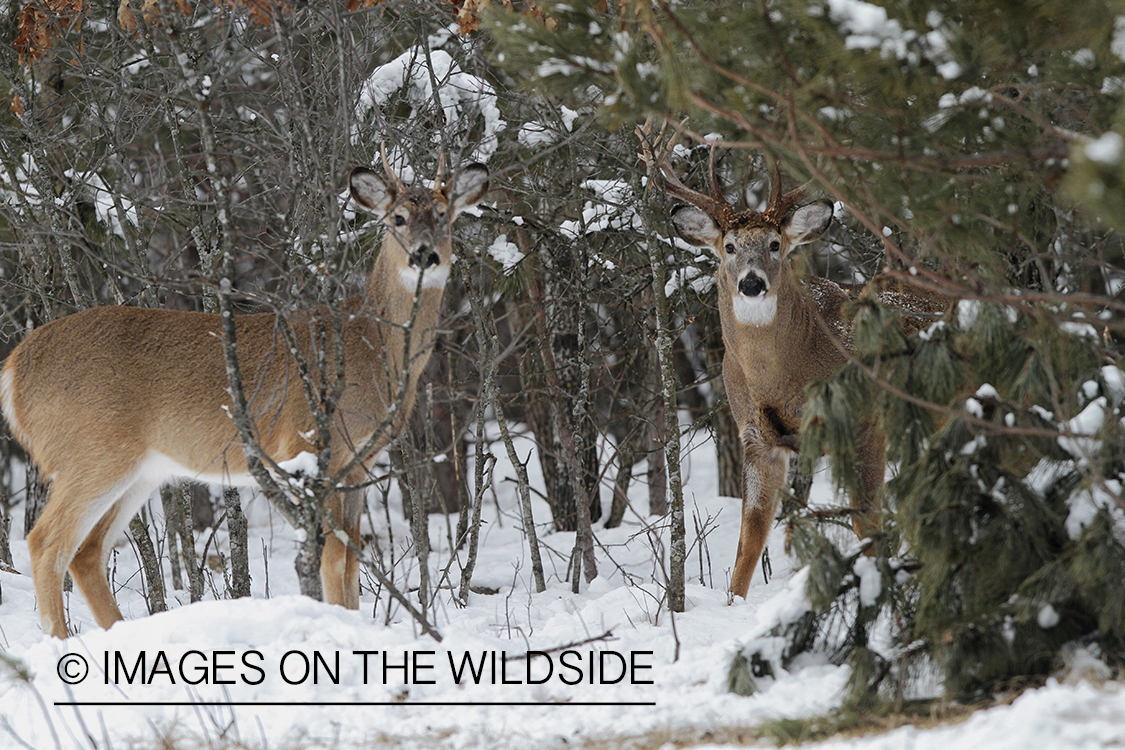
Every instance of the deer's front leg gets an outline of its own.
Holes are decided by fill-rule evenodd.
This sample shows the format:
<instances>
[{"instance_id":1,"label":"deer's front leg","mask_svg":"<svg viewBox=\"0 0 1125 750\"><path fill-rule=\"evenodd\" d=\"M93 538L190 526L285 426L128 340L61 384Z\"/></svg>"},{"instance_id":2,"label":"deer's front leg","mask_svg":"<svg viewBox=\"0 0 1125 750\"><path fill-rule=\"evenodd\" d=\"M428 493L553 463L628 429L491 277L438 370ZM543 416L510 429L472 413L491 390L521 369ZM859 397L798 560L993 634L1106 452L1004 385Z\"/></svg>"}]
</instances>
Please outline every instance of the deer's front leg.
<instances>
[{"instance_id":1,"label":"deer's front leg","mask_svg":"<svg viewBox=\"0 0 1125 750\"><path fill-rule=\"evenodd\" d=\"M783 437L766 433L752 425L744 431L743 495L740 537L730 587L731 593L745 598L758 561L765 546L776 511L778 494L787 476L791 449Z\"/></svg>"},{"instance_id":2,"label":"deer's front leg","mask_svg":"<svg viewBox=\"0 0 1125 750\"><path fill-rule=\"evenodd\" d=\"M851 498L853 528L860 539L871 537L882 529L880 506L880 490L884 482L886 466L885 441L883 433L869 423L861 428L857 437L857 466L860 482L860 494Z\"/></svg>"},{"instance_id":3,"label":"deer's front leg","mask_svg":"<svg viewBox=\"0 0 1125 750\"><path fill-rule=\"evenodd\" d=\"M324 598L327 603L341 605L351 609L358 609L359 587L359 570L357 557L351 548L338 537L330 526L326 524L326 535L321 562L321 573ZM358 547L362 544L360 534L360 519L365 498L363 489L350 489L337 492L327 504L327 511L331 513L336 526Z\"/></svg>"}]
</instances>

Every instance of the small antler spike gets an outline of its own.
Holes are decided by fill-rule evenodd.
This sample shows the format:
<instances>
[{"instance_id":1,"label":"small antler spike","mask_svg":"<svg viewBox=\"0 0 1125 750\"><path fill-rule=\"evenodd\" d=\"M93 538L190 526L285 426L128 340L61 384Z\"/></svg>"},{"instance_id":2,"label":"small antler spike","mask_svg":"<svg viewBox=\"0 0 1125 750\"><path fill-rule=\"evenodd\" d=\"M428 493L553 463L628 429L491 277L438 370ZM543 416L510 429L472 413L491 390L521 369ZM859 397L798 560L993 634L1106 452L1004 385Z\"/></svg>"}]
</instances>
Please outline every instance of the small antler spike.
<instances>
[{"instance_id":1,"label":"small antler spike","mask_svg":"<svg viewBox=\"0 0 1125 750\"><path fill-rule=\"evenodd\" d=\"M770 180L771 182L769 199L767 205L766 212L772 214L780 204L782 199L782 184L783 180L780 166L776 160L770 160Z\"/></svg>"},{"instance_id":2,"label":"small antler spike","mask_svg":"<svg viewBox=\"0 0 1125 750\"><path fill-rule=\"evenodd\" d=\"M445 173L445 155L444 146L443 144L439 151L438 160L435 177L435 189L440 192L444 190L445 184L444 171Z\"/></svg>"},{"instance_id":3,"label":"small antler spike","mask_svg":"<svg viewBox=\"0 0 1125 750\"><path fill-rule=\"evenodd\" d=\"M391 180L397 190L402 190L403 184L400 178L390 165L387 155L385 141L382 141L380 147L381 157L385 173Z\"/></svg>"},{"instance_id":4,"label":"small antler spike","mask_svg":"<svg viewBox=\"0 0 1125 750\"><path fill-rule=\"evenodd\" d=\"M778 162L767 155L767 160L770 166L771 175L770 196L763 215L770 223L781 223L806 195L807 183L788 192L783 192L782 186L783 180L780 166Z\"/></svg>"},{"instance_id":5,"label":"small antler spike","mask_svg":"<svg viewBox=\"0 0 1125 750\"><path fill-rule=\"evenodd\" d=\"M713 143L710 148L708 168L708 180L711 197L716 201L722 203L727 203L716 172L716 160L715 158L716 148Z\"/></svg>"}]
</instances>

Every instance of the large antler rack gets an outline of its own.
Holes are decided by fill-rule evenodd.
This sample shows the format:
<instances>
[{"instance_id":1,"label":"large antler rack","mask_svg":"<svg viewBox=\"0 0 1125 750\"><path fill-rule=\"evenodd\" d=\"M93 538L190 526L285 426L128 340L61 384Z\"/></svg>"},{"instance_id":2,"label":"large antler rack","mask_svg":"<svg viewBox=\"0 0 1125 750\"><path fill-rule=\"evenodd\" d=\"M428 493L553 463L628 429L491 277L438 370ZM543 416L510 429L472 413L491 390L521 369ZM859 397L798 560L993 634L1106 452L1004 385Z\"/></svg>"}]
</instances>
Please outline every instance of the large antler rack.
<instances>
[{"instance_id":1,"label":"large antler rack","mask_svg":"<svg viewBox=\"0 0 1125 750\"><path fill-rule=\"evenodd\" d=\"M637 132L641 145L640 159L646 164L651 179L675 198L681 199L701 209L720 225L725 228L733 226L739 214L724 196L715 174L714 148L711 149L708 173L710 195L688 188L677 176L668 161L677 140L675 135L665 143L660 143L660 136L651 137L651 121L647 121L644 126L637 126ZM659 157L655 154L659 150Z\"/></svg>"},{"instance_id":2,"label":"large antler rack","mask_svg":"<svg viewBox=\"0 0 1125 750\"><path fill-rule=\"evenodd\" d=\"M770 194L766 209L761 212L750 209L739 212L726 200L715 171L715 147L711 146L708 169L709 195L689 188L679 180L668 162L677 140L676 134L662 145L660 135L652 136L650 120L643 126L637 126L637 133L641 143L640 158L647 166L652 180L658 184L671 196L688 202L704 211L724 230L740 224L757 223L777 227L806 195L805 185L788 192L782 192L782 175L779 167L775 162L772 169Z\"/></svg>"}]
</instances>

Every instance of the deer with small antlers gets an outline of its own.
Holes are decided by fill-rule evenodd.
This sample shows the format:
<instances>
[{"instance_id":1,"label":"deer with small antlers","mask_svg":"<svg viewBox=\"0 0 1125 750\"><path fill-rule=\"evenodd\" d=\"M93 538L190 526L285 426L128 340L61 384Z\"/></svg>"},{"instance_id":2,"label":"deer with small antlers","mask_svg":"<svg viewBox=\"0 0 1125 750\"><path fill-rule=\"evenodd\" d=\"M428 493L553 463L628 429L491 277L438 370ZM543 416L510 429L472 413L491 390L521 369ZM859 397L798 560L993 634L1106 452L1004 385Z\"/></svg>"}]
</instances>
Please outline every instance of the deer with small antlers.
<instances>
[{"instance_id":1,"label":"deer with small antlers","mask_svg":"<svg viewBox=\"0 0 1125 750\"><path fill-rule=\"evenodd\" d=\"M13 433L50 483L48 502L28 538L32 569L44 631L61 639L68 636L62 591L64 573L69 569L101 628L123 619L106 578L106 561L113 542L154 489L175 476L246 487L254 484L228 412L231 406L219 315L110 306L80 312L37 328L9 355L0 372L0 406ZM386 178L367 168L354 168L349 179L351 197L361 208L380 218L386 233L363 293L343 301L342 334L346 381L332 416L330 477L345 468L374 435L375 448L383 447L412 409L418 380L428 360L452 255L451 228L457 214L480 201L488 188L488 169L479 163L463 167L448 184L439 182L434 189L405 186L385 162ZM300 351L308 362L315 353L314 328L331 325L328 311L319 308L287 317L295 343L285 342L275 313L236 316L236 342L250 416L263 453L276 463L311 449L316 426L293 355ZM359 571L354 551L334 533L327 534L320 569L326 601L358 609ZM358 537L363 492L339 489L326 505L335 525L355 541ZM361 484L366 468L361 464L344 478L349 486ZM398 398L405 373L405 397Z\"/></svg>"},{"instance_id":2,"label":"deer with small antlers","mask_svg":"<svg viewBox=\"0 0 1125 750\"><path fill-rule=\"evenodd\" d=\"M741 531L730 586L731 593L745 598L779 503L778 493L788 476L791 457L796 455L807 385L836 373L848 361L841 345L848 342L842 310L845 303L864 294L875 280L866 285L841 284L821 277L800 278L787 260L792 248L814 241L826 231L833 217L833 205L827 201L804 202L804 187L783 193L780 170L775 167L766 209L738 211L725 199L714 170L714 149L709 167L709 195L689 188L678 179L668 163L669 147L658 161L647 146L642 154L655 180L673 197L688 202L672 209L672 221L681 238L693 246L710 248L719 262L715 275L724 348L723 380L744 447ZM872 425L864 425L855 439L861 492L851 499L853 527L861 540L881 529L877 498L885 473L884 436ZM936 297L897 290L892 294L910 316L943 312L948 303Z\"/></svg>"}]
</instances>

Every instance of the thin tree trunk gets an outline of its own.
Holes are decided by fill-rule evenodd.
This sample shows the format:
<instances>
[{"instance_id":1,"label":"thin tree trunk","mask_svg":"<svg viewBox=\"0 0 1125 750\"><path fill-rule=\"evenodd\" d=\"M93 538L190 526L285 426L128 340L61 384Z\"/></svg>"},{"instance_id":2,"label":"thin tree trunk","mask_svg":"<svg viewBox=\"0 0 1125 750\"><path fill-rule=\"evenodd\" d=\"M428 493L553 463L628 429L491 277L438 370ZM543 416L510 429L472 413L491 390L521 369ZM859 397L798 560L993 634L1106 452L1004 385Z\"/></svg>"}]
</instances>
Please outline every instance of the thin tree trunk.
<instances>
[{"instance_id":1,"label":"thin tree trunk","mask_svg":"<svg viewBox=\"0 0 1125 750\"><path fill-rule=\"evenodd\" d=\"M450 541L451 549L459 549L464 540L464 535L467 528L468 510L471 505L468 492L468 462L467 458L468 450L467 435L463 433L458 435L453 445L454 455L453 465L456 469L455 478L459 498L458 509L458 520L454 539Z\"/></svg>"},{"instance_id":2,"label":"thin tree trunk","mask_svg":"<svg viewBox=\"0 0 1125 750\"><path fill-rule=\"evenodd\" d=\"M145 589L150 614L166 611L165 590L160 562L157 557L155 549L148 531L147 511L144 507L131 519L129 527L141 561L145 584Z\"/></svg>"},{"instance_id":3,"label":"thin tree trunk","mask_svg":"<svg viewBox=\"0 0 1125 750\"><path fill-rule=\"evenodd\" d=\"M416 463L414 490L411 520L411 527L416 557L419 565L419 589L418 593L421 611L425 613L430 603L429 557L430 547L427 499L433 495L434 485L432 469L433 461L432 431L423 430L423 449ZM425 390L425 412L427 421L432 421L433 417L432 407L433 401L432 385L428 384Z\"/></svg>"},{"instance_id":4,"label":"thin tree trunk","mask_svg":"<svg viewBox=\"0 0 1125 750\"><path fill-rule=\"evenodd\" d=\"M459 598L462 605L468 604L472 575L476 563L484 495L491 482L491 469L494 459L491 454L486 452L485 441L485 412L486 400L482 398L478 403L477 414L476 449L474 473L475 477L475 490L472 508L472 519L468 527L469 539L466 562L462 570ZM486 373L485 382L490 377L491 373Z\"/></svg>"},{"instance_id":5,"label":"thin tree trunk","mask_svg":"<svg viewBox=\"0 0 1125 750\"><path fill-rule=\"evenodd\" d=\"M7 508L0 508L0 562L10 568L13 566L13 560L10 548L10 530L12 517Z\"/></svg>"},{"instance_id":6,"label":"thin tree trunk","mask_svg":"<svg viewBox=\"0 0 1125 750\"><path fill-rule=\"evenodd\" d=\"M188 482L192 496L191 505L192 512L189 521L196 532L217 527L214 501L210 488L206 485L195 482Z\"/></svg>"},{"instance_id":7,"label":"thin tree trunk","mask_svg":"<svg viewBox=\"0 0 1125 750\"><path fill-rule=\"evenodd\" d=\"M179 525L179 532L184 564L188 574L190 601L194 603L201 600L204 587L202 569L196 560L194 535L191 520L192 498L191 485L187 482L182 482L179 489L180 502Z\"/></svg>"},{"instance_id":8,"label":"thin tree trunk","mask_svg":"<svg viewBox=\"0 0 1125 750\"><path fill-rule=\"evenodd\" d=\"M664 292L665 278L665 265L657 242L649 242L649 249L654 307L656 312L656 345L663 398L664 451L671 494L671 516L668 594L669 609L674 612L683 612L685 607L685 587L686 535L680 462L680 435L677 411L676 387L671 336L669 332L667 302Z\"/></svg>"},{"instance_id":9,"label":"thin tree trunk","mask_svg":"<svg viewBox=\"0 0 1125 750\"><path fill-rule=\"evenodd\" d=\"M10 531L11 513L14 506L10 501L13 492L14 472L13 453L17 442L0 426L0 562L5 562L10 567L12 563L10 555ZM7 553L7 559L2 558Z\"/></svg>"},{"instance_id":10,"label":"thin tree trunk","mask_svg":"<svg viewBox=\"0 0 1125 750\"><path fill-rule=\"evenodd\" d=\"M231 571L231 597L236 598L245 598L251 596L251 579L248 556L247 521L241 507L241 502L238 488L226 486L223 490L223 497L226 510L228 531L230 536Z\"/></svg>"},{"instance_id":11,"label":"thin tree trunk","mask_svg":"<svg viewBox=\"0 0 1125 750\"><path fill-rule=\"evenodd\" d=\"M580 583L579 572L584 570L586 582L591 582L597 575L597 570L595 557L589 504L580 498L578 505L578 526L573 554L574 566L574 575L572 581L572 593L580 593ZM578 560L582 561L580 566Z\"/></svg>"},{"instance_id":12,"label":"thin tree trunk","mask_svg":"<svg viewBox=\"0 0 1125 750\"><path fill-rule=\"evenodd\" d=\"M586 491L578 494L579 525L575 552L582 555L586 581L591 582L597 575L592 521L600 518L601 512L597 478L596 428L588 413L589 403L590 368L588 332L584 316L580 315L578 321L580 335L577 349L581 352L580 367L579 395L574 404L573 415L575 426L585 425L588 429L576 429L571 432L575 443L573 450L567 449L569 462L577 476L576 485ZM577 567L573 592L578 593ZM589 458L593 455L593 467L591 467ZM595 514L593 504L598 505Z\"/></svg>"},{"instance_id":13,"label":"thin tree trunk","mask_svg":"<svg viewBox=\"0 0 1125 750\"><path fill-rule=\"evenodd\" d=\"M409 522L413 517L414 493L412 482L409 478L411 459L406 455L412 436L412 430L401 433L398 439L391 441L388 451L392 473L398 486L401 498L403 518Z\"/></svg>"},{"instance_id":14,"label":"thin tree trunk","mask_svg":"<svg viewBox=\"0 0 1125 750\"><path fill-rule=\"evenodd\" d=\"M178 532L180 521L179 505L175 498L175 492L172 484L166 484L160 488L161 501L164 509L166 546L170 563L172 582L174 590L183 590L183 582L179 555Z\"/></svg>"},{"instance_id":15,"label":"thin tree trunk","mask_svg":"<svg viewBox=\"0 0 1125 750\"><path fill-rule=\"evenodd\" d=\"M412 507L411 528L416 558L419 566L419 585L418 594L421 612L426 612L430 602L430 582L428 565L429 561L430 545L428 530L428 514L425 509L425 504L417 492L415 493L414 502Z\"/></svg>"},{"instance_id":16,"label":"thin tree trunk","mask_svg":"<svg viewBox=\"0 0 1125 750\"><path fill-rule=\"evenodd\" d=\"M726 497L741 497L743 493L741 485L743 451L737 426L726 400L725 390L720 387L715 391L715 403L712 420L717 459L718 481L719 495ZM718 390L722 390L722 399L720 402ZM716 383L721 382L721 378L711 382Z\"/></svg>"},{"instance_id":17,"label":"thin tree trunk","mask_svg":"<svg viewBox=\"0 0 1125 750\"><path fill-rule=\"evenodd\" d=\"M323 590L320 572L320 564L325 538L319 510L316 502L310 501L297 505L297 517L298 521L297 532L299 544L295 565L299 583L300 593L317 601L323 601Z\"/></svg>"},{"instance_id":18,"label":"thin tree trunk","mask_svg":"<svg viewBox=\"0 0 1125 750\"><path fill-rule=\"evenodd\" d=\"M631 484L633 467L636 462L635 438L631 434L626 436L619 442L617 451L618 466L613 489L613 497L609 516L605 523L607 529L619 527L623 520L625 512L628 506L628 491Z\"/></svg>"},{"instance_id":19,"label":"thin tree trunk","mask_svg":"<svg viewBox=\"0 0 1125 750\"><path fill-rule=\"evenodd\" d=\"M654 394L652 417L649 426L649 438L647 442L649 447L647 476L649 495L649 515L664 516L668 511L668 502L667 465L665 447L666 438L665 417L666 406L659 390L660 372L657 368L653 368L654 378L657 389Z\"/></svg>"},{"instance_id":20,"label":"thin tree trunk","mask_svg":"<svg viewBox=\"0 0 1125 750\"><path fill-rule=\"evenodd\" d=\"M665 453L666 432L665 427L665 406L662 387L662 361L659 351L654 351L655 357L647 357L648 365L645 369L644 392L646 406L650 409L644 446L648 457L647 479L649 498L649 515L664 516L668 511L667 463ZM650 331L649 339L659 345L660 337L660 315L649 318L646 324ZM651 289L645 289L644 296L645 305L651 309L657 304ZM660 302L664 299L661 293Z\"/></svg>"},{"instance_id":21,"label":"thin tree trunk","mask_svg":"<svg viewBox=\"0 0 1125 750\"><path fill-rule=\"evenodd\" d=\"M474 510L474 503L470 500L463 504L460 510L455 535L455 543L454 548L458 551L462 549L468 537L469 522ZM463 475L465 478L465 483L467 486L467 456L466 459L466 470Z\"/></svg>"},{"instance_id":22,"label":"thin tree trunk","mask_svg":"<svg viewBox=\"0 0 1125 750\"><path fill-rule=\"evenodd\" d=\"M517 476L517 486L524 532L528 542L533 574L537 592L542 592L546 590L544 573L534 521L530 496L530 488L525 463L520 461L512 440L494 382L490 385L490 396L503 441Z\"/></svg>"}]
</instances>

